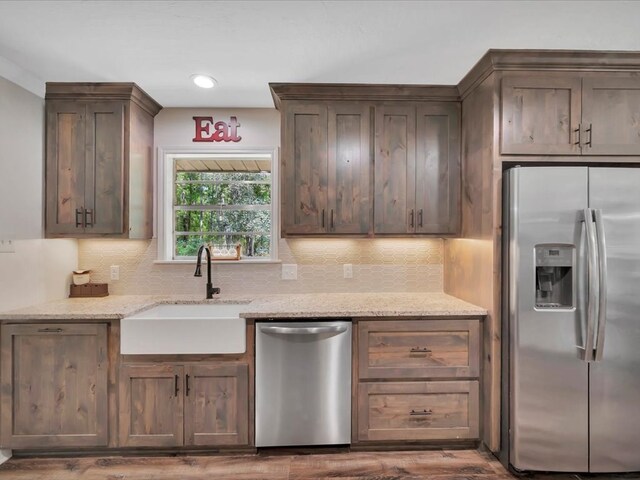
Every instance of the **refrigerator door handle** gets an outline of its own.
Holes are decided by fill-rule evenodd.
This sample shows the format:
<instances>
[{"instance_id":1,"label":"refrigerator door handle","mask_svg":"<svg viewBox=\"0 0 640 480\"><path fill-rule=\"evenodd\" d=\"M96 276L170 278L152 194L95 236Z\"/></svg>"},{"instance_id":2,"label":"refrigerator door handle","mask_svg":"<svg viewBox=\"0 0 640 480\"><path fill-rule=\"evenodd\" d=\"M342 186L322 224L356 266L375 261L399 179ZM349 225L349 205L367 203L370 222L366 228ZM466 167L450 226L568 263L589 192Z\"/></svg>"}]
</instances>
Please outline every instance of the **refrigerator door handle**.
<instances>
[{"instance_id":1,"label":"refrigerator door handle","mask_svg":"<svg viewBox=\"0 0 640 480\"><path fill-rule=\"evenodd\" d=\"M606 247L604 227L602 217L602 213L600 209L594 209L595 226L597 237L598 271L599 275L598 324L594 357L595 361L601 361L603 356L603 351L605 336L605 332L607 312L607 270Z\"/></svg>"},{"instance_id":2,"label":"refrigerator door handle","mask_svg":"<svg viewBox=\"0 0 640 480\"><path fill-rule=\"evenodd\" d=\"M596 276L597 266L596 236L592 210L589 208L584 209L584 218L586 234L587 254L588 285L587 306L587 325L585 343L585 353L584 360L588 362L592 361L594 357L594 340L595 324L597 313L597 305L598 293Z\"/></svg>"}]
</instances>

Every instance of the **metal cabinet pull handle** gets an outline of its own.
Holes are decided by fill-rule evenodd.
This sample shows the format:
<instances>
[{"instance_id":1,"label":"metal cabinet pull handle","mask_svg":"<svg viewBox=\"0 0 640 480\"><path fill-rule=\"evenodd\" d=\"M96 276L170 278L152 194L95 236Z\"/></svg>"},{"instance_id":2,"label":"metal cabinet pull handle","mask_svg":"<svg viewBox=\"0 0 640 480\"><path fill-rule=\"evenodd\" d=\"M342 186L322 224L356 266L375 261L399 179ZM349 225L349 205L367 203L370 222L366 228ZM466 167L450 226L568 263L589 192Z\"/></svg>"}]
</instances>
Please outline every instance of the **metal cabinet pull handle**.
<instances>
[{"instance_id":1,"label":"metal cabinet pull handle","mask_svg":"<svg viewBox=\"0 0 640 480\"><path fill-rule=\"evenodd\" d=\"M321 218L321 226L324 230L325 226L325 209L322 209Z\"/></svg>"},{"instance_id":2,"label":"metal cabinet pull handle","mask_svg":"<svg viewBox=\"0 0 640 480\"><path fill-rule=\"evenodd\" d=\"M330 212L330 229L333 230L334 228L334 209L331 209Z\"/></svg>"},{"instance_id":3,"label":"metal cabinet pull handle","mask_svg":"<svg viewBox=\"0 0 640 480\"><path fill-rule=\"evenodd\" d=\"M268 326L261 326L259 331L267 333L290 335L314 335L332 333L342 333L346 331L347 327L343 325L332 325L334 326L318 327L290 327Z\"/></svg>"},{"instance_id":4,"label":"metal cabinet pull handle","mask_svg":"<svg viewBox=\"0 0 640 480\"><path fill-rule=\"evenodd\" d=\"M574 133L577 133L577 141L574 142L574 145L576 145L580 146L581 144L581 124L578 124L578 128L574 130Z\"/></svg>"},{"instance_id":5,"label":"metal cabinet pull handle","mask_svg":"<svg viewBox=\"0 0 640 480\"><path fill-rule=\"evenodd\" d=\"M75 210L75 226L78 227L85 227L84 223L86 219L86 217L84 214L84 209L85 208L81 207Z\"/></svg>"},{"instance_id":6,"label":"metal cabinet pull handle","mask_svg":"<svg viewBox=\"0 0 640 480\"><path fill-rule=\"evenodd\" d=\"M84 225L87 226L93 226L94 222L93 209L86 209L84 213ZM87 217L91 217L88 220Z\"/></svg>"},{"instance_id":7,"label":"metal cabinet pull handle","mask_svg":"<svg viewBox=\"0 0 640 480\"><path fill-rule=\"evenodd\" d=\"M185 395L188 396L189 396L190 391L190 387L189 382L190 376L187 374L186 373L185 380L186 383L185 388Z\"/></svg>"},{"instance_id":8,"label":"metal cabinet pull handle","mask_svg":"<svg viewBox=\"0 0 640 480\"><path fill-rule=\"evenodd\" d=\"M412 353L431 353L432 351L426 347L414 347L409 351Z\"/></svg>"},{"instance_id":9,"label":"metal cabinet pull handle","mask_svg":"<svg viewBox=\"0 0 640 480\"><path fill-rule=\"evenodd\" d=\"M589 128L585 131L589 133L589 134L587 142L585 142L585 145L589 147L592 147L592 124L589 124Z\"/></svg>"},{"instance_id":10,"label":"metal cabinet pull handle","mask_svg":"<svg viewBox=\"0 0 640 480\"><path fill-rule=\"evenodd\" d=\"M37 332L44 333L59 333L63 332L63 329L61 328L41 328L37 330L39 331Z\"/></svg>"},{"instance_id":11,"label":"metal cabinet pull handle","mask_svg":"<svg viewBox=\"0 0 640 480\"><path fill-rule=\"evenodd\" d=\"M410 218L410 227L413 228L414 228L414 210L412 209L411 208L409 216Z\"/></svg>"},{"instance_id":12,"label":"metal cabinet pull handle","mask_svg":"<svg viewBox=\"0 0 640 480\"><path fill-rule=\"evenodd\" d=\"M418 212L418 227L423 227L423 209L420 209Z\"/></svg>"},{"instance_id":13,"label":"metal cabinet pull handle","mask_svg":"<svg viewBox=\"0 0 640 480\"><path fill-rule=\"evenodd\" d=\"M424 409L421 411L419 410L417 411L413 409L412 409L410 413L411 416L428 416L433 414L431 413L433 413L431 409L427 410L428 409Z\"/></svg>"},{"instance_id":14,"label":"metal cabinet pull handle","mask_svg":"<svg viewBox=\"0 0 640 480\"><path fill-rule=\"evenodd\" d=\"M175 377L175 383L174 392L174 396L177 397L179 393L179 375L176 374Z\"/></svg>"}]
</instances>

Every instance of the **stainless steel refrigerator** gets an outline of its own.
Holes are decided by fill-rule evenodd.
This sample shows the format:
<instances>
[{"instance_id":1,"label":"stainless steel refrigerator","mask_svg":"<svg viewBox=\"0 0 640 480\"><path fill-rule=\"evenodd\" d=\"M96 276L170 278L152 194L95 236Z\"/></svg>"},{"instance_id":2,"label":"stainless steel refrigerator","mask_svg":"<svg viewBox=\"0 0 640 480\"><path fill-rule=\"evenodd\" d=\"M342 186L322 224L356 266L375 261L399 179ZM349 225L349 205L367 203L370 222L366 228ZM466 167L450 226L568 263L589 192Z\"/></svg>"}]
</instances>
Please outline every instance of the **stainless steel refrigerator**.
<instances>
[{"instance_id":1,"label":"stainless steel refrigerator","mask_svg":"<svg viewBox=\"0 0 640 480\"><path fill-rule=\"evenodd\" d=\"M503 322L505 373L503 379L503 440L509 463L517 470L583 472L617 472L640 471L640 168L566 167L516 167L505 172L503 197L504 283Z\"/></svg>"}]
</instances>

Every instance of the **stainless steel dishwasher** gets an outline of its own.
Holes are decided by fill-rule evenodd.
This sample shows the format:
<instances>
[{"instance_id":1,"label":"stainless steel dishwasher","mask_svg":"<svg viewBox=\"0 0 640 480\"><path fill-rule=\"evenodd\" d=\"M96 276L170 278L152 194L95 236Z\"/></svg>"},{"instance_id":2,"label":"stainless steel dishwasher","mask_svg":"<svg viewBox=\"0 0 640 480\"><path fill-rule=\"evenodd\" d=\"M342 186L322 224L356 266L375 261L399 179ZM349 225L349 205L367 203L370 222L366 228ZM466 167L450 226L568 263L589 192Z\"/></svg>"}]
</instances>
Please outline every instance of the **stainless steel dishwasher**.
<instances>
[{"instance_id":1,"label":"stainless steel dishwasher","mask_svg":"<svg viewBox=\"0 0 640 480\"><path fill-rule=\"evenodd\" d=\"M352 326L350 321L285 322L259 321L256 325L256 447L280 446L349 444L351 436L351 350Z\"/></svg>"}]
</instances>

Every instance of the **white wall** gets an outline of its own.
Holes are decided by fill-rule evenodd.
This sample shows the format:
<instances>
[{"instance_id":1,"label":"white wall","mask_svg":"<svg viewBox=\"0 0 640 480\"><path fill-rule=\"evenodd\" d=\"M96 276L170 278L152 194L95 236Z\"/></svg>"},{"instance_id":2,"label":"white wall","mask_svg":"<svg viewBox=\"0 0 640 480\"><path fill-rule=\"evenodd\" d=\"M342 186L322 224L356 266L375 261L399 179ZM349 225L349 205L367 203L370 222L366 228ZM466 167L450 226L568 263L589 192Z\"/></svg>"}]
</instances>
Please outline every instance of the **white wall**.
<instances>
[{"instance_id":1,"label":"white wall","mask_svg":"<svg viewBox=\"0 0 640 480\"><path fill-rule=\"evenodd\" d=\"M192 108L167 108L160 111L155 118L154 127L154 143L156 147L178 147L201 148L211 150L237 148L237 149L275 147L280 145L280 113L273 108L238 108L234 109ZM239 142L194 143L195 123L192 116L214 116L214 122L220 120L229 123L229 116L236 116L240 124L238 133L243 139Z\"/></svg>"},{"instance_id":2,"label":"white wall","mask_svg":"<svg viewBox=\"0 0 640 480\"><path fill-rule=\"evenodd\" d=\"M77 240L43 240L44 104L43 99L0 77L0 240L12 239L16 253L0 253L0 311L23 307L67 296L72 270L77 268Z\"/></svg>"},{"instance_id":3,"label":"white wall","mask_svg":"<svg viewBox=\"0 0 640 480\"><path fill-rule=\"evenodd\" d=\"M0 77L0 239L30 239L42 237L43 227L42 205L43 201L44 103L43 99Z\"/></svg>"}]
</instances>

